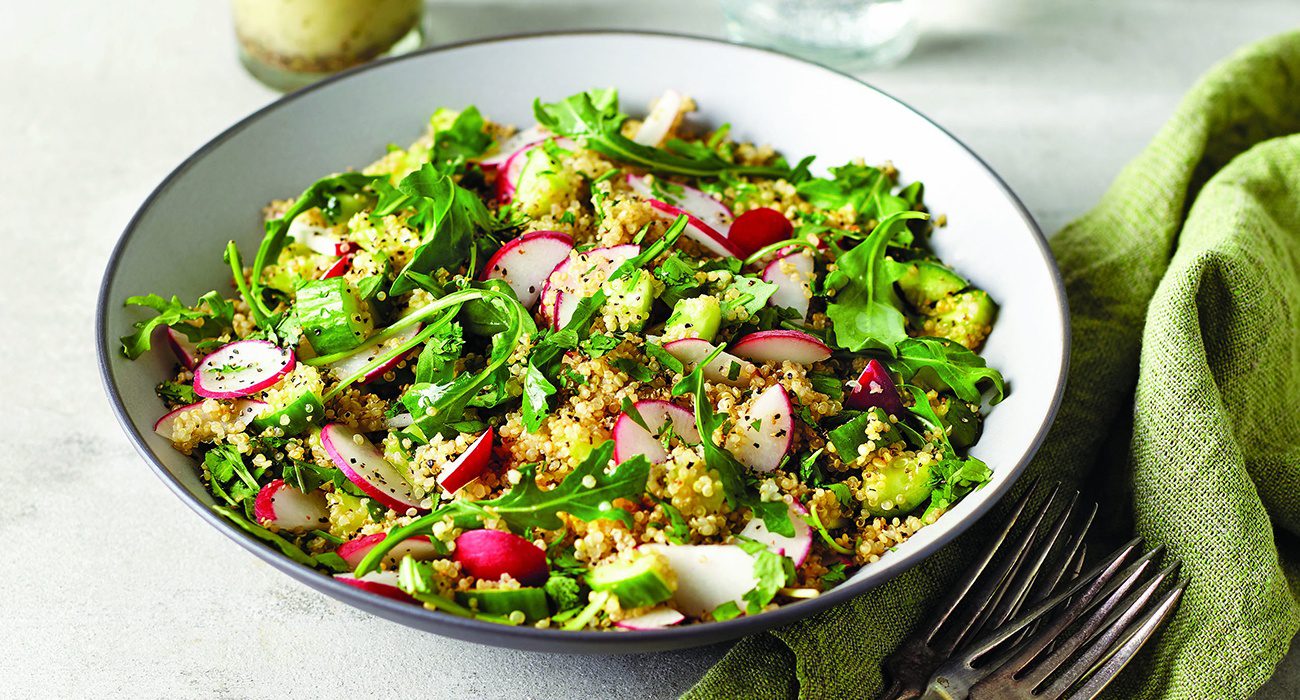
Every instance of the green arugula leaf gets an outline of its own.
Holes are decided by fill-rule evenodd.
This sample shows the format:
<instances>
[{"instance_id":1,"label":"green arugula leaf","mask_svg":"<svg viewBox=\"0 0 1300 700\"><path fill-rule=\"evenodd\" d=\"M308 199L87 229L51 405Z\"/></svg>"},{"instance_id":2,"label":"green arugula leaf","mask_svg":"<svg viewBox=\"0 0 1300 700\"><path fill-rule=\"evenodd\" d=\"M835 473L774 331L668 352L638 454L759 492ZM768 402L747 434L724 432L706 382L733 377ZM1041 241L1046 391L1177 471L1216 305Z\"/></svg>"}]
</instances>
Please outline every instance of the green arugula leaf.
<instances>
[{"instance_id":1,"label":"green arugula leaf","mask_svg":"<svg viewBox=\"0 0 1300 700\"><path fill-rule=\"evenodd\" d=\"M684 364L678 359L672 355L661 346L654 343L646 343L644 347L647 354L658 362L661 367L677 374L685 374L685 369Z\"/></svg>"},{"instance_id":2,"label":"green arugula leaf","mask_svg":"<svg viewBox=\"0 0 1300 700\"><path fill-rule=\"evenodd\" d=\"M747 320L755 316L766 306L769 299L778 288L776 284L763 281L752 276L738 275L733 277L727 288L737 291L734 296L726 293L719 294L721 315L724 323L733 325ZM737 309L743 310L743 314L736 314Z\"/></svg>"},{"instance_id":3,"label":"green arugula leaf","mask_svg":"<svg viewBox=\"0 0 1300 700\"><path fill-rule=\"evenodd\" d=\"M562 357L566 351L578 348L589 336L592 322L605 303L605 292L598 290L595 294L580 301L569 323L562 329L544 337L533 347L524 379L522 420L527 431L534 434L550 410L550 397L556 394Z\"/></svg>"},{"instance_id":4,"label":"green arugula leaf","mask_svg":"<svg viewBox=\"0 0 1300 700\"><path fill-rule=\"evenodd\" d=\"M894 290L894 280L885 270L885 252L894 228L907 219L925 219L927 214L907 211L892 214L880 222L866 240L838 258L837 267L827 278L826 287L839 290L828 304L827 315L833 322L835 341L840 347L855 352L870 348L884 350L892 355L897 344L908 337L905 329L906 319L901 310L901 303Z\"/></svg>"},{"instance_id":5,"label":"green arugula leaf","mask_svg":"<svg viewBox=\"0 0 1300 700\"><path fill-rule=\"evenodd\" d=\"M167 404L173 406L197 403L200 399L194 391L192 385L165 381L155 387L156 394Z\"/></svg>"},{"instance_id":6,"label":"green arugula leaf","mask_svg":"<svg viewBox=\"0 0 1300 700\"><path fill-rule=\"evenodd\" d=\"M213 505L212 509L251 535L273 545L289 558L294 561L309 566L314 567L320 564L316 558L308 554L291 542L259 525L255 524L235 510L221 506Z\"/></svg>"},{"instance_id":7,"label":"green arugula leaf","mask_svg":"<svg viewBox=\"0 0 1300 700\"><path fill-rule=\"evenodd\" d=\"M643 383L647 383L653 380L654 376L648 367L634 360L627 358L620 357L612 359L611 364L620 371L628 375L630 378Z\"/></svg>"},{"instance_id":8,"label":"green arugula leaf","mask_svg":"<svg viewBox=\"0 0 1300 700\"><path fill-rule=\"evenodd\" d=\"M1006 393L1005 384L1000 372L987 366L983 358L961 345L945 338L918 337L904 340L897 345L897 354L895 359L886 361L890 369L899 373L904 381L916 381L934 389L951 389L961 400L972 403L980 403L984 391L991 388L994 392L990 402L995 405L1004 399Z\"/></svg>"},{"instance_id":9,"label":"green arugula leaf","mask_svg":"<svg viewBox=\"0 0 1300 700\"><path fill-rule=\"evenodd\" d=\"M669 519L670 529L665 532L669 541L675 544L689 544L690 540L689 533L689 527L683 515L668 499L654 498Z\"/></svg>"},{"instance_id":10,"label":"green arugula leaf","mask_svg":"<svg viewBox=\"0 0 1300 700\"><path fill-rule=\"evenodd\" d=\"M786 176L791 170L783 164L768 166L741 166L724 159L711 149L687 147L680 141L673 144L678 150L668 150L642 145L622 135L621 126L628 117L619 111L617 92L611 88L578 93L555 103L534 102L534 112L539 124L555 133L581 142L587 148L619 161L636 165L652 171L704 178L716 177L723 172L778 178Z\"/></svg>"},{"instance_id":11,"label":"green arugula leaf","mask_svg":"<svg viewBox=\"0 0 1300 700\"><path fill-rule=\"evenodd\" d=\"M773 552L765 545L746 537L738 537L736 543L754 558L753 572L756 580L755 588L741 596L746 604L746 613L752 615L761 612L762 608L772 601L779 590L794 581L795 569L792 559Z\"/></svg>"},{"instance_id":12,"label":"green arugula leaf","mask_svg":"<svg viewBox=\"0 0 1300 700\"><path fill-rule=\"evenodd\" d=\"M233 307L216 292L212 291L202 296L193 307L186 306L177 295L168 300L156 294L128 297L124 305L149 308L158 312L157 316L134 324L135 332L121 338L122 352L127 358L134 360L151 349L152 334L158 326L168 326L183 334L192 341L214 337L231 328L233 323ZM189 321L202 321L202 326L195 326Z\"/></svg>"},{"instance_id":13,"label":"green arugula leaf","mask_svg":"<svg viewBox=\"0 0 1300 700\"><path fill-rule=\"evenodd\" d=\"M448 128L434 130L429 156L430 163L438 170L449 173L457 173L463 171L467 160L481 156L492 143L492 137L485 131L486 123L476 107L470 106L460 112Z\"/></svg>"},{"instance_id":14,"label":"green arugula leaf","mask_svg":"<svg viewBox=\"0 0 1300 700\"><path fill-rule=\"evenodd\" d=\"M464 344L463 332L460 324L453 322L440 325L437 331L427 340L423 349L418 357L414 375L414 384L433 384L446 383L452 379L455 363L462 355Z\"/></svg>"},{"instance_id":15,"label":"green arugula leaf","mask_svg":"<svg viewBox=\"0 0 1300 700\"><path fill-rule=\"evenodd\" d=\"M609 352L618 347L622 342L621 338L611 335L594 335L584 341L580 342L579 347L587 356L594 359L602 357Z\"/></svg>"},{"instance_id":16,"label":"green arugula leaf","mask_svg":"<svg viewBox=\"0 0 1300 700\"><path fill-rule=\"evenodd\" d=\"M795 188L798 193L818 208L834 210L848 206L854 211L859 221L881 220L893 214L910 210L914 203L903 197L892 194L894 180L882 170L874 167L852 163L830 169L833 178L811 178L799 183ZM919 188L912 193L919 196Z\"/></svg>"},{"instance_id":17,"label":"green arugula leaf","mask_svg":"<svg viewBox=\"0 0 1300 700\"><path fill-rule=\"evenodd\" d=\"M923 515L923 519L930 521L966 495L982 486L992 478L992 472L985 463L976 458L968 457L964 459L955 458L945 459L930 466L932 488L929 505Z\"/></svg>"},{"instance_id":18,"label":"green arugula leaf","mask_svg":"<svg viewBox=\"0 0 1300 700\"><path fill-rule=\"evenodd\" d=\"M827 573L823 574L822 579L822 583L827 586L835 586L846 581L848 576L846 563L841 562L829 566Z\"/></svg>"}]
</instances>

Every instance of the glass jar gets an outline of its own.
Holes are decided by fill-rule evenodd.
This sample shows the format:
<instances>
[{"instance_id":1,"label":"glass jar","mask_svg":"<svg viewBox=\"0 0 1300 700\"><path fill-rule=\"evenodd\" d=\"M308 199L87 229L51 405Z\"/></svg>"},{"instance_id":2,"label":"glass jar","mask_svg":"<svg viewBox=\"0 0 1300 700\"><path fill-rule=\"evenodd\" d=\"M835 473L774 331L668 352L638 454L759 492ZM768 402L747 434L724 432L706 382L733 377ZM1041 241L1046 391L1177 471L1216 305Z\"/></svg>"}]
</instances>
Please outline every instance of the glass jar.
<instances>
[{"instance_id":1,"label":"glass jar","mask_svg":"<svg viewBox=\"0 0 1300 700\"><path fill-rule=\"evenodd\" d=\"M728 34L733 40L773 48L845 70L858 70L892 64L905 58L915 46L917 33L912 0L721 0Z\"/></svg>"},{"instance_id":2,"label":"glass jar","mask_svg":"<svg viewBox=\"0 0 1300 700\"><path fill-rule=\"evenodd\" d=\"M268 86L285 91L297 89L326 76L382 56L404 53L419 47L423 42L423 0L231 0L241 62L252 75Z\"/></svg>"}]
</instances>

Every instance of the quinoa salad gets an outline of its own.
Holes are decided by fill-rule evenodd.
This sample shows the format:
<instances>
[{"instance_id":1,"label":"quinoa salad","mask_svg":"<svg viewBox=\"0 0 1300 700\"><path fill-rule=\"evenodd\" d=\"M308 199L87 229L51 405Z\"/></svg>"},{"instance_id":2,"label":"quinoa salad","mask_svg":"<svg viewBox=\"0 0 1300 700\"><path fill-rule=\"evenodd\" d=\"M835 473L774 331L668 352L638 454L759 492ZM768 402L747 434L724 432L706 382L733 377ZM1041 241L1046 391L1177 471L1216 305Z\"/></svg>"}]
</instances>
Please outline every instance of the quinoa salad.
<instances>
[{"instance_id":1,"label":"quinoa salad","mask_svg":"<svg viewBox=\"0 0 1300 700\"><path fill-rule=\"evenodd\" d=\"M532 105L537 123L522 129L491 121L473 106L436 110L423 134L407 148L394 146L366 168L323 177L295 199L270 201L258 249L224 248L232 283L190 302L156 294L128 298L142 313L121 350L131 360L149 352L175 354L176 374L156 388L163 405L154 431L195 461L221 515L292 559L366 591L458 616L538 628L643 630L751 615L824 593L937 519L992 475L969 451L981 435L982 411L1005 397L1004 380L978 354L996 319L996 302L935 256L930 239L944 235L944 216L930 216L921 183L902 180L893 165L852 161L816 175L811 165L697 123L693 99L668 90L640 120L621 112L616 91L603 89Z\"/></svg>"}]
</instances>

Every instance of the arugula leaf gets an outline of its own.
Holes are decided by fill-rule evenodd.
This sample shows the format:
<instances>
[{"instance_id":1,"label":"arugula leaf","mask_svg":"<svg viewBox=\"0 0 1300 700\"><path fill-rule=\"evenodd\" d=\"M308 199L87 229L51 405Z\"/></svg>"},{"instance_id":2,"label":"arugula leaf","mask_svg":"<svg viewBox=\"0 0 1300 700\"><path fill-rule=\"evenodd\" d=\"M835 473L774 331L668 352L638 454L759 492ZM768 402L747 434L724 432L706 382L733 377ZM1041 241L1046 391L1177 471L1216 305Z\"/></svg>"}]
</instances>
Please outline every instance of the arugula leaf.
<instances>
[{"instance_id":1,"label":"arugula leaf","mask_svg":"<svg viewBox=\"0 0 1300 700\"><path fill-rule=\"evenodd\" d=\"M427 275L438 269L455 269L466 262L474 248L477 232L493 232L497 224L479 197L457 184L453 178L427 163L403 179L395 189L386 182L375 182L374 187L380 196L372 216L383 217L405 209L414 210L408 221L409 225L421 231L421 242L394 281L389 291L389 296L397 296L420 286L412 274Z\"/></svg>"},{"instance_id":2,"label":"arugula leaf","mask_svg":"<svg viewBox=\"0 0 1300 700\"><path fill-rule=\"evenodd\" d=\"M736 275L727 287L736 290L735 296L724 293L719 294L721 315L724 323L734 323L748 319L756 315L766 306L769 299L778 288L776 284L763 281L757 278L743 275ZM743 309L743 314L736 314L737 309Z\"/></svg>"},{"instance_id":3,"label":"arugula leaf","mask_svg":"<svg viewBox=\"0 0 1300 700\"><path fill-rule=\"evenodd\" d=\"M235 510L221 506L213 505L212 509L229 520L241 529L253 536L271 544L293 561L309 566L316 567L319 563L316 558L308 554L291 542L259 525L255 524Z\"/></svg>"},{"instance_id":4,"label":"arugula leaf","mask_svg":"<svg viewBox=\"0 0 1300 700\"><path fill-rule=\"evenodd\" d=\"M930 468L932 489L929 504L922 517L927 521L941 513L969 493L979 488L991 479L992 473L985 463L976 458L968 457L964 459L952 458L931 464Z\"/></svg>"},{"instance_id":5,"label":"arugula leaf","mask_svg":"<svg viewBox=\"0 0 1300 700\"><path fill-rule=\"evenodd\" d=\"M828 567L828 571L822 577L822 583L827 586L834 586L844 582L847 578L847 567L845 563L839 562Z\"/></svg>"},{"instance_id":6,"label":"arugula leaf","mask_svg":"<svg viewBox=\"0 0 1300 700\"><path fill-rule=\"evenodd\" d=\"M669 541L676 544L689 544L689 527L682 513L667 499L655 498L654 500L660 505L669 520L670 528L666 532Z\"/></svg>"},{"instance_id":7,"label":"arugula leaf","mask_svg":"<svg viewBox=\"0 0 1300 700\"><path fill-rule=\"evenodd\" d=\"M584 341L580 342L579 347L587 356L594 359L602 357L606 354L619 346L623 342L621 338L611 335L598 335L592 336Z\"/></svg>"},{"instance_id":8,"label":"arugula leaf","mask_svg":"<svg viewBox=\"0 0 1300 700\"><path fill-rule=\"evenodd\" d=\"M453 375L455 362L461 357L464 344L463 334L460 324L451 322L439 326L439 330L427 340L423 349L418 357L414 373L414 383L419 384L445 383L451 379Z\"/></svg>"},{"instance_id":9,"label":"arugula leaf","mask_svg":"<svg viewBox=\"0 0 1300 700\"><path fill-rule=\"evenodd\" d=\"M795 571L792 559L771 551L767 546L746 537L738 537L736 544L748 553L754 558L753 572L756 580L755 588L746 593L742 597L746 604L746 612L751 615L761 612L762 608L772 601L779 590L794 581Z\"/></svg>"},{"instance_id":10,"label":"arugula leaf","mask_svg":"<svg viewBox=\"0 0 1300 700\"><path fill-rule=\"evenodd\" d=\"M182 333L191 340L214 337L231 328L233 323L233 307L216 292L212 291L202 296L193 307L187 307L177 295L168 300L156 294L128 297L124 305L146 307L158 312L157 316L133 324L136 332L120 338L123 355L133 360L150 350L153 331L160 326L169 326ZM201 326L192 325L189 321L203 321Z\"/></svg>"},{"instance_id":11,"label":"arugula leaf","mask_svg":"<svg viewBox=\"0 0 1300 700\"><path fill-rule=\"evenodd\" d=\"M885 252L894 228L906 219L928 219L925 213L907 211L892 214L880 222L866 240L837 259L837 268L827 276L826 287L839 290L828 304L826 315L833 321L835 341L842 348L856 352L869 348L883 350L893 355L896 344L908 338L905 328L906 320L894 288L895 279L888 274L885 267Z\"/></svg>"},{"instance_id":12,"label":"arugula leaf","mask_svg":"<svg viewBox=\"0 0 1300 700\"><path fill-rule=\"evenodd\" d=\"M165 381L155 387L156 394L168 405L188 405L200 401L191 384L184 384L175 382Z\"/></svg>"},{"instance_id":13,"label":"arugula leaf","mask_svg":"<svg viewBox=\"0 0 1300 700\"><path fill-rule=\"evenodd\" d=\"M844 391L844 380L837 376L825 373L809 372L807 376L814 390L831 398L837 400L843 399Z\"/></svg>"},{"instance_id":14,"label":"arugula leaf","mask_svg":"<svg viewBox=\"0 0 1300 700\"><path fill-rule=\"evenodd\" d=\"M436 129L433 134L429 157L430 163L438 170L449 173L463 172L466 160L482 155L492 143L492 138L485 130L486 123L476 107L470 106L460 112L447 129Z\"/></svg>"},{"instance_id":15,"label":"arugula leaf","mask_svg":"<svg viewBox=\"0 0 1300 700\"><path fill-rule=\"evenodd\" d=\"M626 374L631 378L642 383L647 383L653 380L654 376L648 367L634 360L627 358L620 357L612 359L611 364L620 371Z\"/></svg>"},{"instance_id":16,"label":"arugula leaf","mask_svg":"<svg viewBox=\"0 0 1300 700\"><path fill-rule=\"evenodd\" d=\"M652 171L706 178L716 177L725 172L779 178L789 174L790 169L783 164L768 166L749 166L737 165L724 159L711 149L690 147L679 141L672 144L677 150L668 150L642 145L622 135L621 126L628 117L619 111L617 92L611 88L578 93L555 103L544 103L539 99L534 102L534 113L540 125L555 133L581 142L587 148L619 161L633 164Z\"/></svg>"},{"instance_id":17,"label":"arugula leaf","mask_svg":"<svg viewBox=\"0 0 1300 700\"><path fill-rule=\"evenodd\" d=\"M910 210L913 202L891 193L895 181L881 169L859 164L850 163L836 168L829 168L833 178L810 178L796 185L796 191L816 207L833 210L848 206L854 211L860 221L881 220L893 214ZM919 189L914 193L919 195Z\"/></svg>"},{"instance_id":18,"label":"arugula leaf","mask_svg":"<svg viewBox=\"0 0 1300 700\"><path fill-rule=\"evenodd\" d=\"M658 344L647 342L644 347L647 354L658 362L661 367L677 374L684 374L685 370L684 364Z\"/></svg>"},{"instance_id":19,"label":"arugula leaf","mask_svg":"<svg viewBox=\"0 0 1300 700\"><path fill-rule=\"evenodd\" d=\"M560 331L549 334L535 345L530 355L524 379L522 417L526 430L532 434L540 427L543 420L550 410L550 397L556 394L562 357L567 350L577 349L589 335L593 319L605 303L605 292L598 290L595 294L580 301L569 323Z\"/></svg>"},{"instance_id":20,"label":"arugula leaf","mask_svg":"<svg viewBox=\"0 0 1300 700\"><path fill-rule=\"evenodd\" d=\"M664 284L665 289L660 296L661 300L671 308L681 299L693 297L699 295L704 285L695 277L699 267L686 261L679 252L675 252L660 263L651 273Z\"/></svg>"},{"instance_id":21,"label":"arugula leaf","mask_svg":"<svg viewBox=\"0 0 1300 700\"><path fill-rule=\"evenodd\" d=\"M998 370L988 367L983 358L961 345L945 338L919 337L906 339L898 344L896 357L888 362L889 368L899 373L905 381L917 381L935 389L951 389L961 400L972 403L979 403L985 390L991 388L994 392L990 403L995 404L1004 399L1006 393L1004 379Z\"/></svg>"}]
</instances>

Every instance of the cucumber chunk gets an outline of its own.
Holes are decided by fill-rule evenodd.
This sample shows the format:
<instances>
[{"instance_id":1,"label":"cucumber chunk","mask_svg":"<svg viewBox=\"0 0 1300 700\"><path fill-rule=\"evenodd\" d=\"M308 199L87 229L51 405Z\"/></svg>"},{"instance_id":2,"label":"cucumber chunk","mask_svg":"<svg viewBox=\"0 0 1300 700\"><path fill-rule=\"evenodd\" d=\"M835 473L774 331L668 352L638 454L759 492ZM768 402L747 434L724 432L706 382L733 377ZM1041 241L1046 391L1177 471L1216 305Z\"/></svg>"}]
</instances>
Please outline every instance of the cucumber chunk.
<instances>
[{"instance_id":1,"label":"cucumber chunk","mask_svg":"<svg viewBox=\"0 0 1300 700\"><path fill-rule=\"evenodd\" d=\"M516 589L489 589L462 591L456 592L455 596L458 603L487 614L506 616L513 612L518 611L524 614L526 622L533 622L547 617L551 614L544 589L533 587L523 587Z\"/></svg>"},{"instance_id":2,"label":"cucumber chunk","mask_svg":"<svg viewBox=\"0 0 1300 700\"><path fill-rule=\"evenodd\" d=\"M655 298L655 292L652 275L640 272L633 280L622 279L609 281L606 285L606 301L603 311L604 315L617 319L620 328L635 331L642 329L650 315L650 311Z\"/></svg>"},{"instance_id":3,"label":"cucumber chunk","mask_svg":"<svg viewBox=\"0 0 1300 700\"><path fill-rule=\"evenodd\" d=\"M964 449L970 447L977 441L982 429L981 417L978 412L972 409L970 404L954 397L946 397L942 406L937 412L945 428L949 430L949 440L955 447Z\"/></svg>"},{"instance_id":4,"label":"cucumber chunk","mask_svg":"<svg viewBox=\"0 0 1300 700\"><path fill-rule=\"evenodd\" d=\"M528 151L513 197L516 209L527 215L535 217L549 214L553 204L561 204L574 193L574 184L558 162L544 148L539 146Z\"/></svg>"},{"instance_id":5,"label":"cucumber chunk","mask_svg":"<svg viewBox=\"0 0 1300 700\"><path fill-rule=\"evenodd\" d=\"M916 308L923 309L930 307L947 297L968 287L969 283L950 269L940 263L929 261L914 261L896 282L905 299Z\"/></svg>"},{"instance_id":6,"label":"cucumber chunk","mask_svg":"<svg viewBox=\"0 0 1300 700\"><path fill-rule=\"evenodd\" d=\"M295 309L304 336L318 354L324 355L347 351L356 347L373 332L373 322L368 308L348 281L342 277L305 281L297 287Z\"/></svg>"},{"instance_id":7,"label":"cucumber chunk","mask_svg":"<svg viewBox=\"0 0 1300 700\"><path fill-rule=\"evenodd\" d=\"M280 429L282 437L294 436L307 431L309 427L322 425L325 418L325 410L321 398L311 391L306 391L289 403L251 421L251 427L259 431L275 428Z\"/></svg>"},{"instance_id":8,"label":"cucumber chunk","mask_svg":"<svg viewBox=\"0 0 1300 700\"><path fill-rule=\"evenodd\" d=\"M666 323L664 335L673 339L686 338L698 338L708 341L713 341L719 328L721 319L721 306L714 296L705 295L679 300L674 306L673 311Z\"/></svg>"},{"instance_id":9,"label":"cucumber chunk","mask_svg":"<svg viewBox=\"0 0 1300 700\"><path fill-rule=\"evenodd\" d=\"M956 294L941 300L925 323L926 334L948 338L972 350L978 349L989 334L997 312L997 307L987 293L981 290L973 290Z\"/></svg>"},{"instance_id":10,"label":"cucumber chunk","mask_svg":"<svg viewBox=\"0 0 1300 700\"><path fill-rule=\"evenodd\" d=\"M652 552L639 553L633 560L605 564L592 569L586 576L587 583L595 591L605 591L615 594L624 610L655 605L672 597L676 587L676 578L667 560L660 554Z\"/></svg>"},{"instance_id":11,"label":"cucumber chunk","mask_svg":"<svg viewBox=\"0 0 1300 700\"><path fill-rule=\"evenodd\" d=\"M902 516L915 509L929 498L931 473L929 466L920 464L913 455L897 455L885 467L872 474L864 474L863 487L868 497L862 506L869 514L879 517Z\"/></svg>"}]
</instances>

